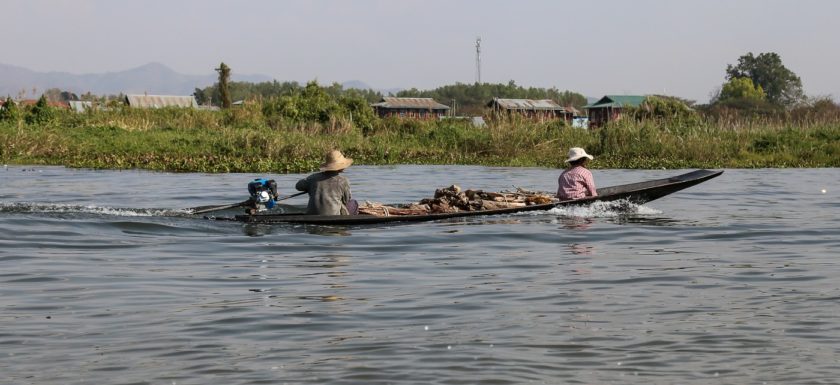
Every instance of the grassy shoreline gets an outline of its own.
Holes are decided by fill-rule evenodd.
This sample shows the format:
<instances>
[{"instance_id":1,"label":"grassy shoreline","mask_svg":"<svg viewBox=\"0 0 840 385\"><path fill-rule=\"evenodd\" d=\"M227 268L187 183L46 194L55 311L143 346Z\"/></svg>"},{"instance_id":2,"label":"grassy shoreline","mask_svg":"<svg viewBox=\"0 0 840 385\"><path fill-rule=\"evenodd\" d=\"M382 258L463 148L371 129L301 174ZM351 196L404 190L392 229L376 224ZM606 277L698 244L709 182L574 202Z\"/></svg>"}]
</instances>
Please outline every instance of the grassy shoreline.
<instances>
[{"instance_id":1,"label":"grassy shoreline","mask_svg":"<svg viewBox=\"0 0 840 385\"><path fill-rule=\"evenodd\" d=\"M592 168L650 169L655 168L719 168L840 167L840 122L785 123L781 122L744 122L723 124L701 121L688 124L657 120L639 121L628 119L592 131L567 127L558 122L540 123L514 119L489 122L486 127L474 127L463 121L424 121L378 120L368 127L358 128L349 120L332 118L328 123L271 122L263 118L259 108L247 108L224 111L204 111L184 109L142 110L121 109L80 114L59 111L50 121L31 124L22 121L0 121L0 162L16 164L60 165L81 168L116 169L143 169L182 172L307 172L315 169L327 150L338 147L359 164L372 165L403 164L461 164L470 165L562 167L562 160L569 146L582 146L597 157Z\"/></svg>"}]
</instances>

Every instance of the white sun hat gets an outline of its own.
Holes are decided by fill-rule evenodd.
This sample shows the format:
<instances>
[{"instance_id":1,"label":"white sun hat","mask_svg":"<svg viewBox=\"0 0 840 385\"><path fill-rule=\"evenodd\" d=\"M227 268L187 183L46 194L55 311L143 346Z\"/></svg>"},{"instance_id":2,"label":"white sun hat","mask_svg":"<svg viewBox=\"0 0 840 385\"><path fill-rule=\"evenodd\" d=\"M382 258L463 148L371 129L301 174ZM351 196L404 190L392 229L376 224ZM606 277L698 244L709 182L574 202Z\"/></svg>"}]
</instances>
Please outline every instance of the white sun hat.
<instances>
[{"instance_id":1,"label":"white sun hat","mask_svg":"<svg viewBox=\"0 0 840 385\"><path fill-rule=\"evenodd\" d=\"M571 147L568 154L568 159L565 160L566 163L569 163L585 157L591 160L595 158L587 153L583 148L577 147Z\"/></svg>"}]
</instances>

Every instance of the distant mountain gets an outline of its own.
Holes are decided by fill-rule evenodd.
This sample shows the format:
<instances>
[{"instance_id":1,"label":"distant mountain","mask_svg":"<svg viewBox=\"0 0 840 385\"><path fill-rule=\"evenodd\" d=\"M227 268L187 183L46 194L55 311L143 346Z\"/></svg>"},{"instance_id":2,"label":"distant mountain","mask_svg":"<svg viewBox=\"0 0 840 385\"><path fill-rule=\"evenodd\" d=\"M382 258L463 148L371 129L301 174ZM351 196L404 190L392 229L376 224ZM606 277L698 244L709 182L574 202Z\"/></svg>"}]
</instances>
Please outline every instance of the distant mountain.
<instances>
[{"instance_id":1,"label":"distant mountain","mask_svg":"<svg viewBox=\"0 0 840 385\"><path fill-rule=\"evenodd\" d=\"M212 73L205 75L189 75L181 74L160 63L150 63L145 65L124 71L95 74L73 74L65 72L35 72L22 67L0 64L0 97L10 96L15 97L23 91L27 98L37 97L47 89L55 88L80 94L90 92L97 95L123 94L143 94L191 95L196 88L204 88L217 82L217 73ZM273 80L267 75L241 75L234 72L230 79L234 81L261 82ZM34 87L36 91L34 97L31 93Z\"/></svg>"},{"instance_id":2,"label":"distant mountain","mask_svg":"<svg viewBox=\"0 0 840 385\"><path fill-rule=\"evenodd\" d=\"M403 88L389 88L385 89L375 88L361 81L357 80L351 80L341 84L344 89L356 89L365 90L367 89L380 92L383 96L387 96L390 94L395 94L398 92L403 90Z\"/></svg>"},{"instance_id":3,"label":"distant mountain","mask_svg":"<svg viewBox=\"0 0 840 385\"><path fill-rule=\"evenodd\" d=\"M361 90L372 89L374 88L365 83L361 81L357 80L350 80L352 81L347 81L341 84L344 89L359 89Z\"/></svg>"}]
</instances>

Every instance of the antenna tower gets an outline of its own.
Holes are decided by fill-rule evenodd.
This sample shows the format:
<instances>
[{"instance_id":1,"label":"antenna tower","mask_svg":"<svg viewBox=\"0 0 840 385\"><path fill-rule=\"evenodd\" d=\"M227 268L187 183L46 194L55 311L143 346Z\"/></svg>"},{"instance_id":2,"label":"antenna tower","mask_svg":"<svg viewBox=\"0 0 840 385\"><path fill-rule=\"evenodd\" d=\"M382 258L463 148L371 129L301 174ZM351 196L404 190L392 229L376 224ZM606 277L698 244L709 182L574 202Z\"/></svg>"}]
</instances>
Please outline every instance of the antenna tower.
<instances>
[{"instance_id":1,"label":"antenna tower","mask_svg":"<svg viewBox=\"0 0 840 385\"><path fill-rule=\"evenodd\" d=\"M480 84L481 82L481 59L480 55L481 51L481 38L477 36L475 45L476 51L476 83Z\"/></svg>"}]
</instances>

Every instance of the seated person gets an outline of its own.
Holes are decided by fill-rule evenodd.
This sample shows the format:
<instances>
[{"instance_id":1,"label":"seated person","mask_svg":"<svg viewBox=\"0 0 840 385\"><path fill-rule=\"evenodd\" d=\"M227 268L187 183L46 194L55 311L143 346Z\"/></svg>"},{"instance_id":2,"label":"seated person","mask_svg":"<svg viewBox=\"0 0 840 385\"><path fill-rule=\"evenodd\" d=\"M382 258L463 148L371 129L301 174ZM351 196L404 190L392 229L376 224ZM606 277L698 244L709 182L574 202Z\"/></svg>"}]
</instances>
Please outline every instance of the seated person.
<instances>
[{"instance_id":1,"label":"seated person","mask_svg":"<svg viewBox=\"0 0 840 385\"><path fill-rule=\"evenodd\" d=\"M593 159L592 155L587 154L583 148L574 147L569 150L568 158L564 161L570 165L560 176L558 180L559 187L556 196L561 200L570 200L597 196L597 191L595 187L594 180L591 172L585 167L588 161Z\"/></svg>"},{"instance_id":2,"label":"seated person","mask_svg":"<svg viewBox=\"0 0 840 385\"><path fill-rule=\"evenodd\" d=\"M351 198L351 192L348 179L340 174L354 162L351 158L346 158L339 150L332 150L326 154L324 163L319 167L321 171L298 181L295 186L297 190L307 192L309 196L306 214L317 215L343 215L356 214L359 206Z\"/></svg>"}]
</instances>

